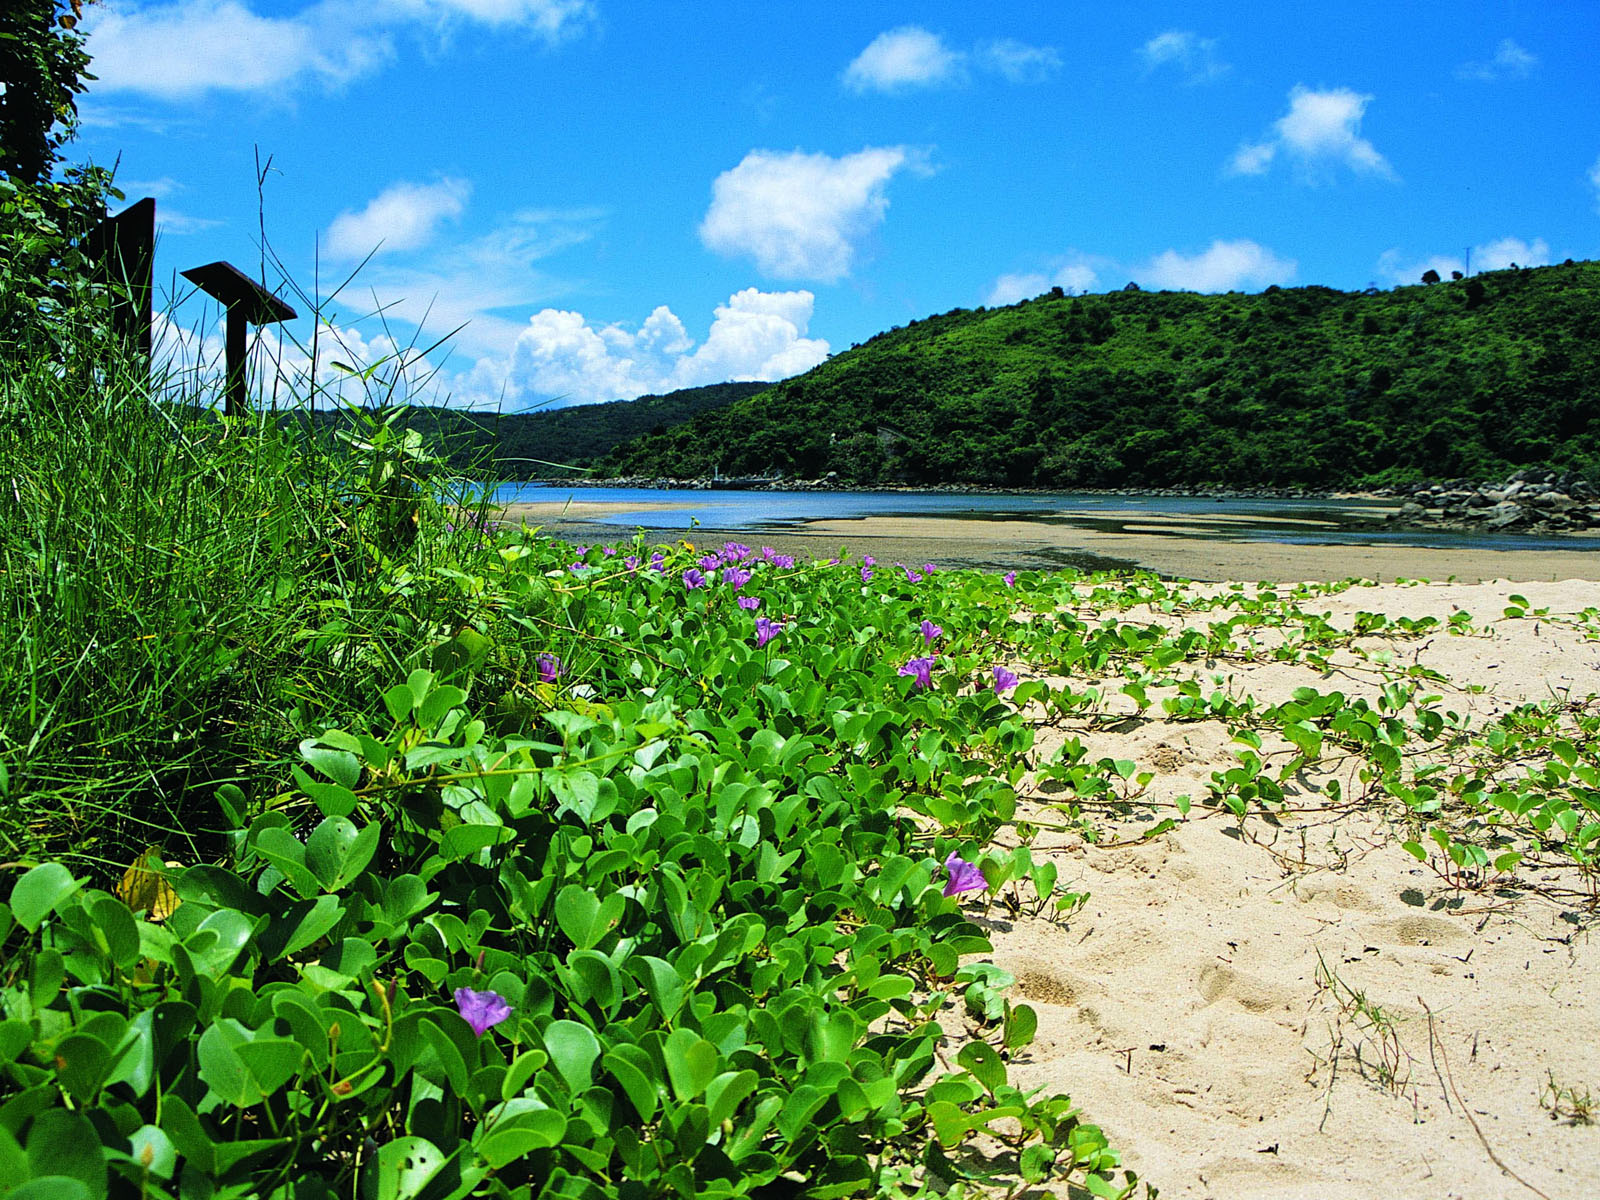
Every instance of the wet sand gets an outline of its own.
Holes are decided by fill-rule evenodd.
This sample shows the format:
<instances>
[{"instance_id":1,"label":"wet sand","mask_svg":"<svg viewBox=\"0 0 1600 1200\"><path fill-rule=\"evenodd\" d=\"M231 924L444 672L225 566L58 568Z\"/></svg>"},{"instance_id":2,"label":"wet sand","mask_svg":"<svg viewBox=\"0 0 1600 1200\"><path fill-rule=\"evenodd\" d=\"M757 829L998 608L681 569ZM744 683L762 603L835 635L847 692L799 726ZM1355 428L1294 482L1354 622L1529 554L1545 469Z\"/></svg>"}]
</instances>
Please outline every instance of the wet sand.
<instances>
[{"instance_id":1,"label":"wet sand","mask_svg":"<svg viewBox=\"0 0 1600 1200\"><path fill-rule=\"evenodd\" d=\"M600 524L600 516L642 511L638 503L581 502L508 505L501 519L514 523L525 521L574 542L626 540L642 529L648 541L751 541L802 557L827 558L847 549L855 555L870 554L882 561L991 569L1147 569L1166 576L1212 582L1422 578L1470 583L1496 579L1600 581L1600 535L1572 535L1572 549L1530 549L1428 548L1402 544L1336 545L1237 540L1218 533L1217 523L1240 519L1240 514L1206 514L1189 517L1137 515L1137 523L1111 532L1062 523L914 516L816 520L780 530L717 530ZM1291 531L1306 524L1303 519L1251 518L1261 524L1277 523ZM651 507L669 510L677 505L664 501Z\"/></svg>"}]
</instances>

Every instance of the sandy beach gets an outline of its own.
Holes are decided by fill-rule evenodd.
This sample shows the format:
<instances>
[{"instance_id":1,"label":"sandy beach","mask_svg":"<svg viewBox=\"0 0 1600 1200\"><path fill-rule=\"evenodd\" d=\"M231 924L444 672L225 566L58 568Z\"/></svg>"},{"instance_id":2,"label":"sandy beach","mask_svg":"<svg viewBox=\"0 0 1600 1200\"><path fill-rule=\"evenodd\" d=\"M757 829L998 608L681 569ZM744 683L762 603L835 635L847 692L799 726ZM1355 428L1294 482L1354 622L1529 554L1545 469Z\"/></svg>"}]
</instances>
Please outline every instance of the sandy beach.
<instances>
[{"instance_id":1,"label":"sandy beach","mask_svg":"<svg viewBox=\"0 0 1600 1200\"><path fill-rule=\"evenodd\" d=\"M1131 511L1109 510L1095 513L1095 520L1127 518L1117 531L1043 521L981 520L933 516L876 517L809 521L790 529L743 532L644 527L652 539L755 540L800 557L831 557L845 549L885 561L999 569L1022 568L1147 569L1168 577L1204 581L1311 580L1424 578L1472 583L1499 578L1527 580L1600 579L1600 536L1573 535L1570 549L1439 549L1396 543L1338 546L1230 538L1226 527L1244 520L1266 525L1267 520L1230 513L1159 517ZM570 503L524 503L507 506L501 520L539 525L572 541L624 540L634 534L636 526L598 523L601 516L640 511L640 505L579 501ZM1320 528L1319 522L1280 517L1287 536ZM664 500L656 509L678 507Z\"/></svg>"},{"instance_id":2,"label":"sandy beach","mask_svg":"<svg viewBox=\"0 0 1600 1200\"><path fill-rule=\"evenodd\" d=\"M1400 847L1408 826L1397 804L1351 802L1363 789L1352 763L1320 762L1287 780L1286 812L1242 820L1200 802L1214 773L1237 765L1240 746L1223 720L1170 720L1159 703L1176 689L1151 689L1152 706L1139 716L1117 678L1055 680L1079 690L1100 681L1107 693L1105 715L1040 731L1043 759L1072 737L1085 741L1088 760L1127 759L1155 777L1132 802L1095 808L1099 845L1071 831L1041 834L1066 888L1090 897L1066 922L989 910L998 963L1017 977L1016 994L1039 1012L1039 1039L1017 1058L1023 1083L1066 1089L1165 1200L1342 1200L1600 1196L1600 1127L1585 1123L1571 1100L1591 1093L1600 1105L1600 996L1593 888L1571 871L1530 871L1524 886L1455 888ZM1358 638L1322 668L1273 659L1292 627L1259 630L1252 652L1179 667L1211 690L1277 705L1302 686L1375 700L1384 681L1423 666L1439 703L1481 730L1521 704L1553 702L1593 721L1600 684L1600 626L1581 615L1600 595L1587 581L1361 587L1300 605L1345 630L1361 611L1414 619L1471 613L1471 634ZM1216 614L1085 607L1076 615L1203 630ZM1061 785L1036 783L1018 817L1046 822ZM1140 840L1183 794L1197 802L1170 833ZM1288 743L1267 738L1260 751L1269 762L1292 756ZM1521 620L1501 616L1515 593L1531 605ZM1329 780L1341 780L1345 802L1330 799Z\"/></svg>"}]
</instances>

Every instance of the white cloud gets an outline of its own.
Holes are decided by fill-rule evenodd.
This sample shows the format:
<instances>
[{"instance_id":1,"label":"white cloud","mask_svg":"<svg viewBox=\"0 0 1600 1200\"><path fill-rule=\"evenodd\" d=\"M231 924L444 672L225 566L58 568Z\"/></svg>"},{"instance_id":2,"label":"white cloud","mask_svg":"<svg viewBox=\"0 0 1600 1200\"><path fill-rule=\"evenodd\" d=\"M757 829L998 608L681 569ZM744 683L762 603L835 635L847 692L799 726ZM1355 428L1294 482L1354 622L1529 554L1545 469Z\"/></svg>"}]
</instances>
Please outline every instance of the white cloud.
<instances>
[{"instance_id":1,"label":"white cloud","mask_svg":"<svg viewBox=\"0 0 1600 1200\"><path fill-rule=\"evenodd\" d=\"M1595 203L1596 211L1600 213L1600 157L1598 157L1587 173L1588 181L1595 191Z\"/></svg>"},{"instance_id":2,"label":"white cloud","mask_svg":"<svg viewBox=\"0 0 1600 1200\"><path fill-rule=\"evenodd\" d=\"M847 89L856 93L878 92L891 94L960 83L967 80L969 65L993 73L1014 84L1042 83L1062 68L1061 56L1054 47L1032 45L1013 38L992 39L978 44L969 52L949 47L941 36L916 26L905 26L878 35L847 67L841 79Z\"/></svg>"},{"instance_id":3,"label":"white cloud","mask_svg":"<svg viewBox=\"0 0 1600 1200\"><path fill-rule=\"evenodd\" d=\"M110 0L89 10L84 23L99 95L132 91L171 101L190 99L211 91L281 91L309 84L327 90L371 72L394 56L394 34L408 30L418 35L431 30L436 37L462 22L523 28L552 45L583 27L591 10L588 3L576 0L316 0L284 15L258 13L247 0L171 0L167 3Z\"/></svg>"},{"instance_id":4,"label":"white cloud","mask_svg":"<svg viewBox=\"0 0 1600 1200\"><path fill-rule=\"evenodd\" d=\"M1235 153L1229 164L1229 171L1234 174L1249 175L1263 175L1269 168L1276 154L1276 144L1269 142L1243 144Z\"/></svg>"},{"instance_id":5,"label":"white cloud","mask_svg":"<svg viewBox=\"0 0 1600 1200\"><path fill-rule=\"evenodd\" d=\"M1229 170L1236 174L1260 174L1266 171L1280 149L1297 163L1304 178L1315 179L1333 167L1343 165L1357 172L1393 178L1392 168L1371 142L1360 134L1360 122L1373 97L1342 88L1317 91L1298 85L1289 93L1290 110L1274 123L1272 136L1267 140L1242 146L1229 162Z\"/></svg>"},{"instance_id":6,"label":"white cloud","mask_svg":"<svg viewBox=\"0 0 1600 1200\"><path fill-rule=\"evenodd\" d=\"M472 356L506 355L524 326L504 312L549 303L571 287L541 271L537 263L593 236L605 213L594 209L523 211L474 239L444 243L424 252L418 260L399 264L382 257L367 264L346 290L344 304L368 299L372 310L425 329L431 338L453 333L450 348Z\"/></svg>"},{"instance_id":7,"label":"white cloud","mask_svg":"<svg viewBox=\"0 0 1600 1200\"><path fill-rule=\"evenodd\" d=\"M432 240L441 221L459 216L471 191L470 183L460 178L445 178L431 184L398 182L385 189L359 212L346 211L335 218L328 229L327 250L335 259L357 259L374 252L387 253L419 249Z\"/></svg>"},{"instance_id":8,"label":"white cloud","mask_svg":"<svg viewBox=\"0 0 1600 1200\"><path fill-rule=\"evenodd\" d=\"M1232 67L1219 59L1217 52L1218 39L1202 37L1191 31L1170 30L1154 36L1142 46L1139 52L1145 62L1147 72L1169 64L1182 73L1186 83L1195 84L1215 81L1228 73Z\"/></svg>"},{"instance_id":9,"label":"white cloud","mask_svg":"<svg viewBox=\"0 0 1600 1200\"><path fill-rule=\"evenodd\" d=\"M1169 248L1134 271L1134 278L1144 286L1162 290L1185 290L1205 292L1230 291L1290 282L1298 268L1295 261L1281 258L1257 243L1246 239L1230 241L1215 240L1204 252L1187 256Z\"/></svg>"},{"instance_id":10,"label":"white cloud","mask_svg":"<svg viewBox=\"0 0 1600 1200\"><path fill-rule=\"evenodd\" d=\"M916 26L906 26L879 34L847 67L842 80L847 89L859 93L874 91L890 93L958 81L964 75L964 56L948 48L940 36Z\"/></svg>"},{"instance_id":11,"label":"white cloud","mask_svg":"<svg viewBox=\"0 0 1600 1200\"><path fill-rule=\"evenodd\" d=\"M1092 290L1097 280L1096 269L1080 256L1051 272L1010 273L1001 275L991 287L983 302L988 307L1002 307L1041 295L1054 287L1059 287L1069 294L1079 294Z\"/></svg>"},{"instance_id":12,"label":"white cloud","mask_svg":"<svg viewBox=\"0 0 1600 1200\"><path fill-rule=\"evenodd\" d=\"M869 148L837 159L821 153L752 151L734 168L719 175L713 183L713 201L698 231L704 245L719 254L749 256L768 278L835 281L849 274L862 239L883 221L889 203L884 191L890 179L904 167L926 172L925 156L905 146Z\"/></svg>"},{"instance_id":13,"label":"white cloud","mask_svg":"<svg viewBox=\"0 0 1600 1200\"><path fill-rule=\"evenodd\" d=\"M1419 259L1407 257L1398 249L1390 249L1380 256L1377 266L1378 273L1394 285L1415 285L1428 270L1436 271L1442 279L1449 279L1454 272L1473 273L1505 269L1514 264L1521 267L1549 265L1550 247L1543 238L1535 238L1530 242L1514 236L1507 236L1472 247L1468 258L1447 254L1432 254Z\"/></svg>"},{"instance_id":14,"label":"white cloud","mask_svg":"<svg viewBox=\"0 0 1600 1200\"><path fill-rule=\"evenodd\" d=\"M1516 237L1505 237L1474 247L1472 254L1472 265L1474 272L1506 269L1514 264L1521 267L1542 266L1550 264L1550 247L1543 238L1536 238L1530 243Z\"/></svg>"},{"instance_id":15,"label":"white cloud","mask_svg":"<svg viewBox=\"0 0 1600 1200\"><path fill-rule=\"evenodd\" d=\"M615 324L596 327L579 312L547 308L531 316L506 359L485 358L457 383L457 400L480 406L503 405L507 410L548 403L563 405L601 402L725 381L783 379L809 369L828 357L828 343L805 336L813 311L814 295L808 291L766 292L747 287L716 308L706 339L697 346L681 321L666 305L658 306L636 331Z\"/></svg>"},{"instance_id":16,"label":"white cloud","mask_svg":"<svg viewBox=\"0 0 1600 1200\"><path fill-rule=\"evenodd\" d=\"M1494 82L1511 79L1522 79L1528 77L1540 61L1537 57L1508 37L1500 42L1494 56L1486 61L1473 61L1462 64L1456 71L1458 79Z\"/></svg>"},{"instance_id":17,"label":"white cloud","mask_svg":"<svg viewBox=\"0 0 1600 1200\"><path fill-rule=\"evenodd\" d=\"M1054 47L1030 45L1014 39L998 39L984 43L978 48L977 55L980 65L999 74L1009 82L1019 84L1035 84L1043 82L1061 69L1062 61L1059 52Z\"/></svg>"}]
</instances>

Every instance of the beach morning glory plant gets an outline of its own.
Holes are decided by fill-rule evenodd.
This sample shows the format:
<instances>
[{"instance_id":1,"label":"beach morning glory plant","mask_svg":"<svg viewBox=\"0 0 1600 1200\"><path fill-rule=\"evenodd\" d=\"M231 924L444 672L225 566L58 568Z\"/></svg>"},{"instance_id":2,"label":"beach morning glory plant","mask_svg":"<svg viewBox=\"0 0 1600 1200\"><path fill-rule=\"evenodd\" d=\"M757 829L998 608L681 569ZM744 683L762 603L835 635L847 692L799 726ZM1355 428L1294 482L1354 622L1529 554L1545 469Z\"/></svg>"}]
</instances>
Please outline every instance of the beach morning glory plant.
<instances>
[{"instance_id":1,"label":"beach morning glory plant","mask_svg":"<svg viewBox=\"0 0 1600 1200\"><path fill-rule=\"evenodd\" d=\"M756 618L755 624L756 632L756 645L758 649L763 648L782 628L781 623L775 622L765 616Z\"/></svg>"},{"instance_id":2,"label":"beach morning glory plant","mask_svg":"<svg viewBox=\"0 0 1600 1200\"><path fill-rule=\"evenodd\" d=\"M929 620L925 619L921 622L920 629L925 641L925 645L931 645L943 632L942 628Z\"/></svg>"},{"instance_id":3,"label":"beach morning glory plant","mask_svg":"<svg viewBox=\"0 0 1600 1200\"><path fill-rule=\"evenodd\" d=\"M493 1026L505 1020L511 1015L512 1009L506 999L492 991L479 992L468 988L456 988L454 995L458 1010L477 1036L481 1037Z\"/></svg>"},{"instance_id":4,"label":"beach morning glory plant","mask_svg":"<svg viewBox=\"0 0 1600 1200\"><path fill-rule=\"evenodd\" d=\"M951 852L945 863L945 869L948 877L942 894L947 897L967 892L986 889L987 884L981 871L977 866L961 858L956 852Z\"/></svg>"},{"instance_id":5,"label":"beach morning glory plant","mask_svg":"<svg viewBox=\"0 0 1600 1200\"><path fill-rule=\"evenodd\" d=\"M1019 679L1018 675L1003 666L995 666L993 670L994 682L993 689L996 696L1001 696L1005 692L1014 688L1018 685Z\"/></svg>"},{"instance_id":6,"label":"beach morning glory plant","mask_svg":"<svg viewBox=\"0 0 1600 1200\"><path fill-rule=\"evenodd\" d=\"M560 659L555 655L548 653L540 653L536 659L536 663L539 680L544 683L555 683L565 673Z\"/></svg>"},{"instance_id":7,"label":"beach morning glory plant","mask_svg":"<svg viewBox=\"0 0 1600 1200\"><path fill-rule=\"evenodd\" d=\"M931 669L935 659L930 656L912 658L898 670L898 675L914 678L914 689L919 690L925 689L931 686Z\"/></svg>"}]
</instances>

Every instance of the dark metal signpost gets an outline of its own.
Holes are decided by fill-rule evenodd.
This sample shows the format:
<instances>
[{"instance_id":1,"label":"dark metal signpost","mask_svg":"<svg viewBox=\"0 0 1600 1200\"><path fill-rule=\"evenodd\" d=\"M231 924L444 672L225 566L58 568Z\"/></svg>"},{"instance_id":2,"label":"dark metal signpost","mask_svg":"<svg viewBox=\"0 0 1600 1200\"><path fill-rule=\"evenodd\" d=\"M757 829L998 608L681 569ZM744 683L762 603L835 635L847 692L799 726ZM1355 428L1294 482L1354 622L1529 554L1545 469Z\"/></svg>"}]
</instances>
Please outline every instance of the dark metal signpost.
<instances>
[{"instance_id":1,"label":"dark metal signpost","mask_svg":"<svg viewBox=\"0 0 1600 1200\"><path fill-rule=\"evenodd\" d=\"M116 216L107 218L89 232L84 244L85 251L96 263L95 278L113 289L112 318L114 331L148 361L151 351L153 257L156 200L146 197Z\"/></svg>"},{"instance_id":2,"label":"dark metal signpost","mask_svg":"<svg viewBox=\"0 0 1600 1200\"><path fill-rule=\"evenodd\" d=\"M294 319L296 311L224 260L183 271L183 276L226 307L226 389L225 414L231 416L243 413L246 407L246 369L247 327Z\"/></svg>"}]
</instances>

